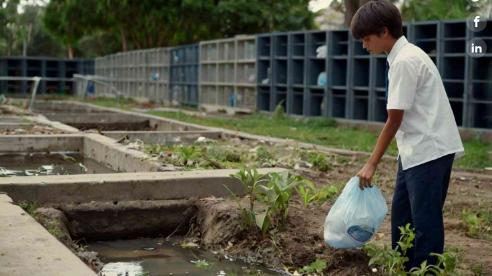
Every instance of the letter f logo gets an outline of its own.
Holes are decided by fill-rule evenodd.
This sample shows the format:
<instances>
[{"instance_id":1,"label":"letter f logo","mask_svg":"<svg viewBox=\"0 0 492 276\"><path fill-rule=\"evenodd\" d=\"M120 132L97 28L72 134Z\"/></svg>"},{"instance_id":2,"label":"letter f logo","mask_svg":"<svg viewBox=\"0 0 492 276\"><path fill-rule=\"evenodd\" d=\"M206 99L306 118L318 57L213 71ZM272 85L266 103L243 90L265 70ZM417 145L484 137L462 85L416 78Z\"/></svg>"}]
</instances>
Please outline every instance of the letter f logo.
<instances>
[{"instance_id":1,"label":"letter f logo","mask_svg":"<svg viewBox=\"0 0 492 276\"><path fill-rule=\"evenodd\" d=\"M476 23L475 24L476 29L478 26L478 22L480 22L480 16L476 16L474 20L472 20Z\"/></svg>"}]
</instances>

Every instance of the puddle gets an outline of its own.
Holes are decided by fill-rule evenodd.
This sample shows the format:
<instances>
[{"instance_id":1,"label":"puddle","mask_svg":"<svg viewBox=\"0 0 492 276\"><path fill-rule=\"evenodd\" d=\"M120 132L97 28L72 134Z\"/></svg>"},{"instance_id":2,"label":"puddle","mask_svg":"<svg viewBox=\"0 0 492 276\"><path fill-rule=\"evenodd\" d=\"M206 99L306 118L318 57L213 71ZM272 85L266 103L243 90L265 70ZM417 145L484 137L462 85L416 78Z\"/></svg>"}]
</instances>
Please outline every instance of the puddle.
<instances>
[{"instance_id":1,"label":"puddle","mask_svg":"<svg viewBox=\"0 0 492 276\"><path fill-rule=\"evenodd\" d=\"M200 249L183 248L178 245L174 245L170 242L166 242L163 238L158 238L154 239L141 239L93 242L87 244L87 250L98 252L100 260L106 264L111 263L125 263L123 264L118 264L119 268L118 272L122 275L133 275L129 270L137 268L134 275L146 275L150 276L167 275L192 275L196 276L209 275L282 275L268 269L267 267L258 265L252 265L242 261L219 260L214 254ZM212 266L208 268L201 268L191 261L204 261ZM100 275L118 275L118 273L107 272ZM108 265L103 271L108 269L111 265Z\"/></svg>"},{"instance_id":2,"label":"puddle","mask_svg":"<svg viewBox=\"0 0 492 276\"><path fill-rule=\"evenodd\" d=\"M16 171L15 176L53 175L95 174L115 173L115 171L99 163L92 159L77 153L52 153L48 154L42 153L27 153L23 154L13 153L8 154L0 154L0 167L10 171Z\"/></svg>"}]
</instances>

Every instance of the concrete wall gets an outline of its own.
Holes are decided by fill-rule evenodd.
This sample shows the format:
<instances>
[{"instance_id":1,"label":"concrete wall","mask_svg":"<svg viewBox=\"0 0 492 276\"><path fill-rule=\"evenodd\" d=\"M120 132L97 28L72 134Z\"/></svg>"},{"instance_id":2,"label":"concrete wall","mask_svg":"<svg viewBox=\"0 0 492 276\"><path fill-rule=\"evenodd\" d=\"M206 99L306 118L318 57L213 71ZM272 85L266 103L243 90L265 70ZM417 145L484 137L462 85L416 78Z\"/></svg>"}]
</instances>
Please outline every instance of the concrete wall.
<instances>
[{"instance_id":1,"label":"concrete wall","mask_svg":"<svg viewBox=\"0 0 492 276\"><path fill-rule=\"evenodd\" d=\"M5 123L1 122L0 125L0 130L7 130L24 129L28 129L32 127L33 125L34 124L26 123Z\"/></svg>"},{"instance_id":2,"label":"concrete wall","mask_svg":"<svg viewBox=\"0 0 492 276\"><path fill-rule=\"evenodd\" d=\"M76 123L124 123L143 122L149 119L145 118L129 115L109 113L102 113L94 114L90 113L86 114L75 114L71 113L69 114L44 114L45 117L52 121L60 122L65 124Z\"/></svg>"},{"instance_id":3,"label":"concrete wall","mask_svg":"<svg viewBox=\"0 0 492 276\"><path fill-rule=\"evenodd\" d=\"M236 194L241 196L245 194L244 185L238 180L229 176L239 170L210 170L208 171L173 172L149 173L123 173L119 174L42 176L36 177L36 183L33 183L33 178L28 177L6 178L0 178L0 192L6 192L15 202L24 201L35 202L40 206L53 206L72 203L105 202L131 201L138 200L165 200L215 196L216 197L225 197L230 195L223 185L225 185ZM272 169L259 169L259 173L277 172L285 170L274 168Z\"/></svg>"},{"instance_id":4,"label":"concrete wall","mask_svg":"<svg viewBox=\"0 0 492 276\"><path fill-rule=\"evenodd\" d=\"M50 100L48 101L36 100L34 106L33 105L34 112L39 113L48 113L57 112L64 113L62 112L81 113L95 113L106 112L90 106L75 105L68 101L56 101Z\"/></svg>"},{"instance_id":5,"label":"concrete wall","mask_svg":"<svg viewBox=\"0 0 492 276\"><path fill-rule=\"evenodd\" d=\"M12 204L12 200L6 194L0 194L0 275L19 276L31 275L42 276L64 276L68 275L81 276L96 276L96 274L68 249L53 236L42 226L18 206Z\"/></svg>"},{"instance_id":6,"label":"concrete wall","mask_svg":"<svg viewBox=\"0 0 492 276\"><path fill-rule=\"evenodd\" d=\"M145 131L103 131L102 134L113 139L120 139L126 135L131 142L137 139L147 142L163 144L170 142L176 142L175 139L179 138L179 141L187 143L191 143L195 141L200 137L204 137L210 139L216 140L221 138L221 132L213 131L153 131L149 132Z\"/></svg>"},{"instance_id":7,"label":"concrete wall","mask_svg":"<svg viewBox=\"0 0 492 276\"><path fill-rule=\"evenodd\" d=\"M87 156L94 159L98 162L103 164L117 171L126 172L154 172L160 170L158 169L163 166L157 162L143 161L141 160L148 155L140 151L130 149L126 146L119 144L113 139L97 134L86 134L85 137L83 147L83 153Z\"/></svg>"},{"instance_id":8,"label":"concrete wall","mask_svg":"<svg viewBox=\"0 0 492 276\"><path fill-rule=\"evenodd\" d=\"M66 134L64 135L0 135L0 152L25 152L68 151L75 152L83 150L83 135L78 135Z\"/></svg>"}]
</instances>

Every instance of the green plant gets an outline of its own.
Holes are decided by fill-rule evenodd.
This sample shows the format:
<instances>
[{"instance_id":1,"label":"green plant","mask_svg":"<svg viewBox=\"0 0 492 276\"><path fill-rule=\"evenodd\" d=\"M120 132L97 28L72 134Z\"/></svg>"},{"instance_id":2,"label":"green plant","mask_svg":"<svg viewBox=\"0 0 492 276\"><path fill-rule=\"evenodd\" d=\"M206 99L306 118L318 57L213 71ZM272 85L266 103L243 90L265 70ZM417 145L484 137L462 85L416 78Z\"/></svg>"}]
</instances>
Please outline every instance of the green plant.
<instances>
[{"instance_id":1,"label":"green plant","mask_svg":"<svg viewBox=\"0 0 492 276\"><path fill-rule=\"evenodd\" d=\"M305 188L302 186L300 186L296 188L296 189L301 197L302 197L304 206L307 207L317 196L319 192L315 189Z\"/></svg>"},{"instance_id":2,"label":"green plant","mask_svg":"<svg viewBox=\"0 0 492 276\"><path fill-rule=\"evenodd\" d=\"M491 227L492 217L490 213L486 211L477 212L476 214L469 214L465 208L462 213L462 218L463 222L467 225L468 229L468 235L475 238L483 238L490 239L491 231Z\"/></svg>"},{"instance_id":3,"label":"green plant","mask_svg":"<svg viewBox=\"0 0 492 276\"><path fill-rule=\"evenodd\" d=\"M482 276L483 274L483 265L481 264L477 265L474 265L472 268L472 272L474 276Z\"/></svg>"},{"instance_id":4,"label":"green plant","mask_svg":"<svg viewBox=\"0 0 492 276\"><path fill-rule=\"evenodd\" d=\"M263 235L264 235L270 220L270 216L275 220L280 216L280 222L277 227L283 227L287 217L289 209L289 202L292 197L292 190L296 187L302 184L306 185L312 189L315 189L314 185L309 181L300 176L290 175L288 171L282 171L284 172L270 174L270 180L266 186L258 186L259 191L257 197L268 206L266 211L260 215L261 220L257 222L262 230Z\"/></svg>"},{"instance_id":5,"label":"green plant","mask_svg":"<svg viewBox=\"0 0 492 276\"><path fill-rule=\"evenodd\" d=\"M410 224L408 224L404 227L399 227L401 232L401 236L397 246L396 250L389 248L385 245L381 248L375 246L371 244L366 244L363 248L368 254L371 258L369 262L369 266L379 266L380 270L383 275L406 275L404 264L408 262L409 258L405 256L408 249L413 247L412 243L415 237L414 230L413 228L410 228Z\"/></svg>"},{"instance_id":6,"label":"green plant","mask_svg":"<svg viewBox=\"0 0 492 276\"><path fill-rule=\"evenodd\" d=\"M249 210L243 209L239 201L234 193L224 185L234 198L242 212L244 224L248 227L252 226L254 221L256 221L256 216L254 212L254 206L257 192L262 185L261 183L269 180L265 179L270 175L266 174L260 174L256 169L252 169L245 166L242 166L239 171L235 174L231 174L230 177L240 180L246 189L247 194L250 200L250 205Z\"/></svg>"},{"instance_id":7,"label":"green plant","mask_svg":"<svg viewBox=\"0 0 492 276\"><path fill-rule=\"evenodd\" d=\"M321 261L321 260L318 259L314 262L313 262L307 266L305 266L301 269L298 270L298 273L303 274L321 273L327 266L326 262Z\"/></svg>"},{"instance_id":8,"label":"green plant","mask_svg":"<svg viewBox=\"0 0 492 276\"><path fill-rule=\"evenodd\" d=\"M338 196L340 192L339 184L332 184L332 185L324 187L318 190L314 187L306 187L300 186L296 188L296 189L302 198L304 206L307 207L310 203L314 202L315 204L320 205L327 201L330 202L335 200Z\"/></svg>"},{"instance_id":9,"label":"green plant","mask_svg":"<svg viewBox=\"0 0 492 276\"><path fill-rule=\"evenodd\" d=\"M33 216L36 210L37 210L37 206L36 202L34 202L30 203L26 201L19 202L19 206L30 215Z\"/></svg>"},{"instance_id":10,"label":"green plant","mask_svg":"<svg viewBox=\"0 0 492 276\"><path fill-rule=\"evenodd\" d=\"M206 269L211 268L213 265L213 263L210 263L205 260L200 260L196 261L190 261L195 264L196 267Z\"/></svg>"},{"instance_id":11,"label":"green plant","mask_svg":"<svg viewBox=\"0 0 492 276\"><path fill-rule=\"evenodd\" d=\"M371 258L368 266L379 265L382 275L393 275L404 276L408 275L421 276L433 275L448 276L455 276L459 275L455 270L460 260L461 262L461 255L454 256L448 249L443 254L431 253L430 256L436 256L438 261L435 265L428 265L426 260L418 267L414 267L408 272L405 271L405 264L409 259L405 256L408 249L413 247L412 243L415 237L414 229L410 227L410 223L403 227L399 227L401 232L401 236L396 249L389 249L385 244L382 249L370 244L365 245L363 248Z\"/></svg>"},{"instance_id":12,"label":"green plant","mask_svg":"<svg viewBox=\"0 0 492 276\"><path fill-rule=\"evenodd\" d=\"M315 151L317 152L309 152L308 155L308 162L312 164L321 171L325 172L332 168L332 167L327 164L327 157L323 154L319 152Z\"/></svg>"},{"instance_id":13,"label":"green plant","mask_svg":"<svg viewBox=\"0 0 492 276\"><path fill-rule=\"evenodd\" d=\"M179 163L185 165L183 166L188 166L189 162L195 161L203 156L203 154L201 148L194 146L183 146L178 148L178 150L180 154L180 156L178 160Z\"/></svg>"},{"instance_id":14,"label":"green plant","mask_svg":"<svg viewBox=\"0 0 492 276\"><path fill-rule=\"evenodd\" d=\"M280 101L276 107L273 114L273 119L276 120L285 120L285 113L283 108L282 105L285 101L285 99L284 99Z\"/></svg>"},{"instance_id":15,"label":"green plant","mask_svg":"<svg viewBox=\"0 0 492 276\"><path fill-rule=\"evenodd\" d=\"M268 151L265 147L261 146L256 150L257 157L256 155L257 162L258 161L263 162L267 162L274 159L274 158L273 154Z\"/></svg>"},{"instance_id":16,"label":"green plant","mask_svg":"<svg viewBox=\"0 0 492 276\"><path fill-rule=\"evenodd\" d=\"M331 185L323 188L319 190L314 199L316 200L316 204L320 205L324 203L325 202L334 202L338 197L341 191L340 186L342 185L338 183L335 183Z\"/></svg>"}]
</instances>

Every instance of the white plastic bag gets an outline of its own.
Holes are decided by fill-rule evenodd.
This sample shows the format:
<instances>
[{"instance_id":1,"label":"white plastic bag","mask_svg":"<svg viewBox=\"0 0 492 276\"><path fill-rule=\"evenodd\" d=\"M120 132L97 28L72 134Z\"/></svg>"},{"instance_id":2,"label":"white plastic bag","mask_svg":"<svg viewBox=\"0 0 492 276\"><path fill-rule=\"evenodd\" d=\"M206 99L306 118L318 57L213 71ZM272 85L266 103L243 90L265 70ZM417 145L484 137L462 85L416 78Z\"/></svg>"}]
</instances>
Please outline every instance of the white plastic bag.
<instances>
[{"instance_id":1,"label":"white plastic bag","mask_svg":"<svg viewBox=\"0 0 492 276\"><path fill-rule=\"evenodd\" d=\"M346 185L341 194L331 209L325 221L324 230L324 239L327 244L335 248L349 249L359 247L368 242L380 227L388 212L386 201L377 187L373 185L372 188L359 189L359 177L353 177Z\"/></svg>"}]
</instances>

